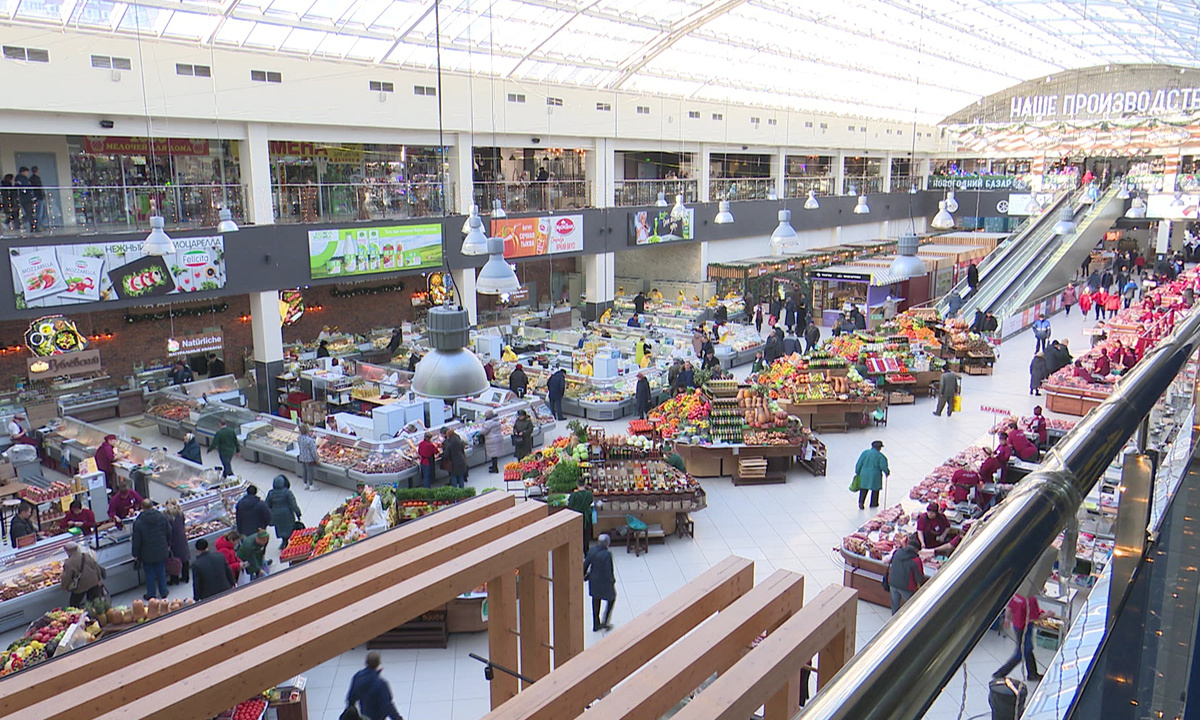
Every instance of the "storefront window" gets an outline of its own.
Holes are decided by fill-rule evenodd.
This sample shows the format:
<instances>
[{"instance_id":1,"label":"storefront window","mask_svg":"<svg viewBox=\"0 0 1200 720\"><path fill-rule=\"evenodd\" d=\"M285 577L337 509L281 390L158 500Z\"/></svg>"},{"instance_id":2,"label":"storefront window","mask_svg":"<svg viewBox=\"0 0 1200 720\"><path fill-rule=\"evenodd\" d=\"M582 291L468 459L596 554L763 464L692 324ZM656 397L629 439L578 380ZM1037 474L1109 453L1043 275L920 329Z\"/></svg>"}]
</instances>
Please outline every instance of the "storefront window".
<instances>
[{"instance_id":1,"label":"storefront window","mask_svg":"<svg viewBox=\"0 0 1200 720\"><path fill-rule=\"evenodd\" d=\"M243 220L244 192L241 184L237 142L201 139L157 138L151 143L145 137L73 137L67 138L71 167L73 205L77 226L105 229L143 224L156 211L172 226L216 226L220 207L229 207L235 219Z\"/></svg>"},{"instance_id":2,"label":"storefront window","mask_svg":"<svg viewBox=\"0 0 1200 720\"><path fill-rule=\"evenodd\" d=\"M810 190L818 195L829 195L834 194L833 182L835 172L834 165L836 158L832 156L811 156L787 156L785 187L786 197L805 197Z\"/></svg>"},{"instance_id":3,"label":"storefront window","mask_svg":"<svg viewBox=\"0 0 1200 720\"><path fill-rule=\"evenodd\" d=\"M646 206L655 204L660 193L669 204L676 195L683 195L684 202L692 203L698 200L698 184L694 153L616 151L616 164L615 198L617 206Z\"/></svg>"},{"instance_id":4,"label":"storefront window","mask_svg":"<svg viewBox=\"0 0 1200 720\"><path fill-rule=\"evenodd\" d=\"M882 192L882 169L883 160L878 158L862 157L845 157L844 162L844 178L846 194L866 194Z\"/></svg>"},{"instance_id":5,"label":"storefront window","mask_svg":"<svg viewBox=\"0 0 1200 720\"><path fill-rule=\"evenodd\" d=\"M590 190L586 175L587 150L576 148L545 148L474 147L472 163L475 202L484 213L489 212L495 199L499 199L506 211L521 212L549 211L593 207Z\"/></svg>"}]
</instances>

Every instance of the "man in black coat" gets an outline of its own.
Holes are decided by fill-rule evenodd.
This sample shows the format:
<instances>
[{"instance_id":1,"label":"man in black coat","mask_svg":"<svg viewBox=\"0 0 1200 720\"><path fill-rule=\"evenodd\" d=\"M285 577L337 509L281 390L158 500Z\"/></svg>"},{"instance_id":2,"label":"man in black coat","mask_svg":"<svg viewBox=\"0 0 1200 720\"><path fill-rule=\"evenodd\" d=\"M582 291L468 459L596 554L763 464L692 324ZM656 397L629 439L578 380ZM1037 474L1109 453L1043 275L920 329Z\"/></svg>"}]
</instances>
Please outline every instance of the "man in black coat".
<instances>
[{"instance_id":1,"label":"man in black coat","mask_svg":"<svg viewBox=\"0 0 1200 720\"><path fill-rule=\"evenodd\" d=\"M550 406L553 414L556 420L565 420L565 416L562 409L562 401L565 394L566 384L566 374L564 369L560 368L553 373L547 381L547 393Z\"/></svg>"},{"instance_id":2,"label":"man in black coat","mask_svg":"<svg viewBox=\"0 0 1200 720\"><path fill-rule=\"evenodd\" d=\"M270 510L264 501L258 497L257 487L251 484L247 488L246 493L238 502L235 509L236 521L236 528L241 535L246 536L254 535L260 530L270 527L272 523L272 519Z\"/></svg>"},{"instance_id":3,"label":"man in black coat","mask_svg":"<svg viewBox=\"0 0 1200 720\"><path fill-rule=\"evenodd\" d=\"M160 598L168 598L168 593L165 563L170 554L171 522L156 508L151 500L144 499L139 513L133 524L131 541L133 558L141 564L145 575L147 591L143 599Z\"/></svg>"},{"instance_id":4,"label":"man in black coat","mask_svg":"<svg viewBox=\"0 0 1200 720\"><path fill-rule=\"evenodd\" d=\"M643 292L639 291L633 300L635 314L640 315L645 313L646 297Z\"/></svg>"},{"instance_id":5,"label":"man in black coat","mask_svg":"<svg viewBox=\"0 0 1200 720\"><path fill-rule=\"evenodd\" d=\"M814 322L810 321L804 335L806 346L806 352L810 352L819 344L821 336L821 331Z\"/></svg>"},{"instance_id":6,"label":"man in black coat","mask_svg":"<svg viewBox=\"0 0 1200 720\"><path fill-rule=\"evenodd\" d=\"M209 551L209 542L202 537L195 544L197 554L191 563L193 586L193 599L199 601L217 595L234 587L236 581L231 568L223 555Z\"/></svg>"},{"instance_id":7,"label":"man in black coat","mask_svg":"<svg viewBox=\"0 0 1200 720\"><path fill-rule=\"evenodd\" d=\"M968 268L967 273L967 281L969 289L972 293L979 284L979 273L978 268L975 262L972 262Z\"/></svg>"},{"instance_id":8,"label":"man in black coat","mask_svg":"<svg viewBox=\"0 0 1200 720\"><path fill-rule=\"evenodd\" d=\"M527 392L528 382L526 375L521 364L517 364L510 376L509 381L509 389L516 394L519 398L523 398Z\"/></svg>"},{"instance_id":9,"label":"man in black coat","mask_svg":"<svg viewBox=\"0 0 1200 720\"><path fill-rule=\"evenodd\" d=\"M635 394L635 406L640 418L645 419L650 409L650 384L644 373L638 373Z\"/></svg>"},{"instance_id":10,"label":"man in black coat","mask_svg":"<svg viewBox=\"0 0 1200 720\"><path fill-rule=\"evenodd\" d=\"M210 353L208 357L208 375L210 378L214 378L222 376L226 374L226 365L222 359L214 353Z\"/></svg>"}]
</instances>

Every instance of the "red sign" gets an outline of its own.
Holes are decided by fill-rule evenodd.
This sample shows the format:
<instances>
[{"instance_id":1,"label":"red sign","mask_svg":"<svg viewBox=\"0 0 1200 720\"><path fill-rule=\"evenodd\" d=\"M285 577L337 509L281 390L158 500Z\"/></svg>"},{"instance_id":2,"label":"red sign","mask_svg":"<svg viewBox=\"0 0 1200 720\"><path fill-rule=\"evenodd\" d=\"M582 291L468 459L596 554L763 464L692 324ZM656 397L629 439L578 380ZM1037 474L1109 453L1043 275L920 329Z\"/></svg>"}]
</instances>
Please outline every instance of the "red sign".
<instances>
[{"instance_id":1,"label":"red sign","mask_svg":"<svg viewBox=\"0 0 1200 720\"><path fill-rule=\"evenodd\" d=\"M89 136L84 138L84 153L96 155L148 155L152 152L147 138L137 137L107 137ZM205 139L165 138L155 138L153 144L153 153L165 155L178 155L201 156L209 155L209 141Z\"/></svg>"},{"instance_id":2,"label":"red sign","mask_svg":"<svg viewBox=\"0 0 1200 720\"><path fill-rule=\"evenodd\" d=\"M980 411L993 414L1002 415L1010 415L1012 414L1011 410L985 405L980 405Z\"/></svg>"},{"instance_id":3,"label":"red sign","mask_svg":"<svg viewBox=\"0 0 1200 720\"><path fill-rule=\"evenodd\" d=\"M583 251L583 219L581 215L511 218L491 220L491 235L505 240L504 258L514 258L540 256L568 252Z\"/></svg>"}]
</instances>

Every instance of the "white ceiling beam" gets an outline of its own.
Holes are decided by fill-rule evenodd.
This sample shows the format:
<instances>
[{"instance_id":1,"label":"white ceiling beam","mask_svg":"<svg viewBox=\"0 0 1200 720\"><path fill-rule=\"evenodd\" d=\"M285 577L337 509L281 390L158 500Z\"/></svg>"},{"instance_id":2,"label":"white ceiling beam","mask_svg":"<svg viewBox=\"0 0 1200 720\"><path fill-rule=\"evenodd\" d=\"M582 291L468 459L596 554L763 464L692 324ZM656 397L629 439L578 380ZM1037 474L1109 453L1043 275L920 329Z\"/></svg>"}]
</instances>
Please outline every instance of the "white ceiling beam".
<instances>
[{"instance_id":1,"label":"white ceiling beam","mask_svg":"<svg viewBox=\"0 0 1200 720\"><path fill-rule=\"evenodd\" d=\"M621 73L606 86L617 90L630 78L636 74L652 61L689 34L747 2L747 0L716 0L686 18L672 25L670 31L661 35L648 43L632 55L628 61L622 64Z\"/></svg>"}]
</instances>

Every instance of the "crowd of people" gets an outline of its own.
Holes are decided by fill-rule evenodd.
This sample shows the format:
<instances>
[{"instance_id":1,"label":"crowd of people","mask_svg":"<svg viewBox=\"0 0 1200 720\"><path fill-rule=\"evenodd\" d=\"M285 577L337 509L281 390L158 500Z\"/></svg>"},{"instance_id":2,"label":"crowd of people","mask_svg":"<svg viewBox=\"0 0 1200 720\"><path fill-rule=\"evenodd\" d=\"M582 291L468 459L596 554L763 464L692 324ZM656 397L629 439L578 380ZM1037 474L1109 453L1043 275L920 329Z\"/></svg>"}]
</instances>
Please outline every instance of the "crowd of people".
<instances>
[{"instance_id":1,"label":"crowd of people","mask_svg":"<svg viewBox=\"0 0 1200 720\"><path fill-rule=\"evenodd\" d=\"M47 196L38 166L21 166L17 174L7 173L0 180L0 229L8 229L19 232L37 232L49 228L48 215Z\"/></svg>"}]
</instances>

